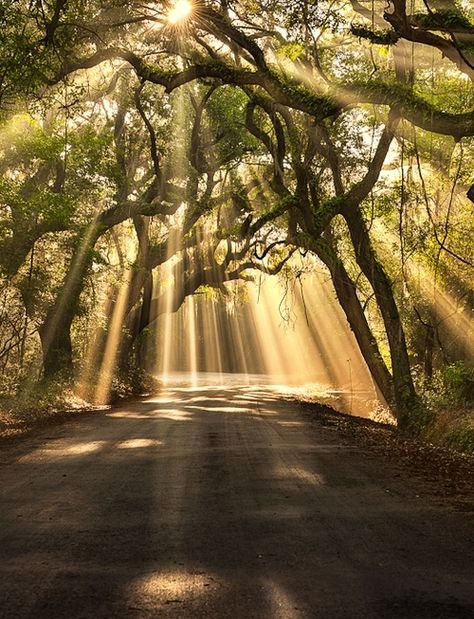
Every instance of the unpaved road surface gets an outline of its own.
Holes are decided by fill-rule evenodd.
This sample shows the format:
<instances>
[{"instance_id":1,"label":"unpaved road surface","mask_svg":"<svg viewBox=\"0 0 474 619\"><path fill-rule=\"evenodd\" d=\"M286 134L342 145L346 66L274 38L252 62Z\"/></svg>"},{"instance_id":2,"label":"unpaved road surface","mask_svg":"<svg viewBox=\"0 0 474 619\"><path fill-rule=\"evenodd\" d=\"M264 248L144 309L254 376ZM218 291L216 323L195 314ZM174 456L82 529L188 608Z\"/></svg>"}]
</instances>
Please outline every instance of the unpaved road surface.
<instances>
[{"instance_id":1,"label":"unpaved road surface","mask_svg":"<svg viewBox=\"0 0 474 619\"><path fill-rule=\"evenodd\" d=\"M416 485L378 456L330 438L293 403L283 401L266 386L168 390L154 399L124 405L104 413L88 415L38 431L34 436L2 446L0 454L0 617L60 618L65 617L266 618L461 618L474 617L474 514L456 510L451 504L417 495Z\"/></svg>"}]
</instances>

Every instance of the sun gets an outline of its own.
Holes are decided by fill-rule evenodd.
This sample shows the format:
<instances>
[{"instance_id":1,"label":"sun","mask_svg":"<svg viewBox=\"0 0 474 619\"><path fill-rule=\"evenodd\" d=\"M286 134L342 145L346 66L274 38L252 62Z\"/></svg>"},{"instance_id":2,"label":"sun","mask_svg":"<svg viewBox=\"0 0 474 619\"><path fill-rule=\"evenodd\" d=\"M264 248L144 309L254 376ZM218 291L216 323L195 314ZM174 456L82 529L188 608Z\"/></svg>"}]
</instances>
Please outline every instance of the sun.
<instances>
[{"instance_id":1,"label":"sun","mask_svg":"<svg viewBox=\"0 0 474 619\"><path fill-rule=\"evenodd\" d=\"M170 10L167 18L169 23L173 25L178 23L187 19L191 13L193 8L191 2L188 0L177 0L173 5Z\"/></svg>"}]
</instances>

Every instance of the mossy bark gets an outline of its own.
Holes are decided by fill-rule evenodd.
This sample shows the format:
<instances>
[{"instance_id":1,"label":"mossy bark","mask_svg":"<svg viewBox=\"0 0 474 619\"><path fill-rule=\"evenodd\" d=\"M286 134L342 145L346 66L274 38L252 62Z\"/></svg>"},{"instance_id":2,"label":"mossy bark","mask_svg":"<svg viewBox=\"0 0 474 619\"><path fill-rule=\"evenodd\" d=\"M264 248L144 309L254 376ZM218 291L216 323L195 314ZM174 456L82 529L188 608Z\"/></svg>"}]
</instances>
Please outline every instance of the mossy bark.
<instances>
[{"instance_id":1,"label":"mossy bark","mask_svg":"<svg viewBox=\"0 0 474 619\"><path fill-rule=\"evenodd\" d=\"M425 416L422 406L416 393L412 377L404 331L390 281L384 269L376 257L367 228L360 211L355 209L344 215L348 226L358 265L366 276L374 292L383 321L390 351L396 416L400 428L413 431L423 424Z\"/></svg>"},{"instance_id":2,"label":"mossy bark","mask_svg":"<svg viewBox=\"0 0 474 619\"><path fill-rule=\"evenodd\" d=\"M93 257L92 251L99 234L98 230L88 229L82 239L78 241L76 250L70 265L69 270L60 289L57 294L54 302L48 311L39 329L39 333L42 346L43 364L43 374L46 379L60 373L73 375L73 351L71 337L71 329L72 323L78 312L80 295L83 289L85 280L91 268Z\"/></svg>"},{"instance_id":3,"label":"mossy bark","mask_svg":"<svg viewBox=\"0 0 474 619\"><path fill-rule=\"evenodd\" d=\"M392 378L381 355L375 338L371 330L356 292L356 287L346 270L341 260L334 253L331 257L325 252L318 250L317 253L319 257L328 267L338 300L344 312L356 339L361 353L368 367L376 386L391 409L395 409Z\"/></svg>"}]
</instances>

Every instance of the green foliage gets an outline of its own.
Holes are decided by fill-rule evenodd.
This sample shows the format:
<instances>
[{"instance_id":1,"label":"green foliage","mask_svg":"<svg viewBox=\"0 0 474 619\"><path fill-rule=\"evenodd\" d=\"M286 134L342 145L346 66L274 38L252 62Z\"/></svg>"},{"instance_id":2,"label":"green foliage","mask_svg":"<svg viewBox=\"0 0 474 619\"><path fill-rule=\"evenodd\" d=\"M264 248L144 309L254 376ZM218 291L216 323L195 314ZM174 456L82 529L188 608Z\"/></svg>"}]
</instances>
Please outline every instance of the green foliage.
<instances>
[{"instance_id":1,"label":"green foliage","mask_svg":"<svg viewBox=\"0 0 474 619\"><path fill-rule=\"evenodd\" d=\"M110 401L112 402L136 396L151 395L158 393L162 387L161 381L147 371L143 369L132 366L127 370L126 374L121 373L113 378L110 396Z\"/></svg>"},{"instance_id":2,"label":"green foliage","mask_svg":"<svg viewBox=\"0 0 474 619\"><path fill-rule=\"evenodd\" d=\"M353 24L351 27L351 31L353 35L367 40L374 44L381 45L393 45L399 40L400 36L395 31L391 30L381 31L383 30L372 30L365 27L363 25Z\"/></svg>"},{"instance_id":3,"label":"green foliage","mask_svg":"<svg viewBox=\"0 0 474 619\"><path fill-rule=\"evenodd\" d=\"M313 219L316 230L324 230L335 216L339 213L344 204L344 196L334 196L322 204L313 215Z\"/></svg>"},{"instance_id":4,"label":"green foliage","mask_svg":"<svg viewBox=\"0 0 474 619\"><path fill-rule=\"evenodd\" d=\"M457 404L461 404L470 402L474 402L474 368L468 368L463 361L458 361L445 367L442 373L442 378L447 398L450 403Z\"/></svg>"},{"instance_id":5,"label":"green foliage","mask_svg":"<svg viewBox=\"0 0 474 619\"><path fill-rule=\"evenodd\" d=\"M474 419L470 418L462 421L459 425L451 430L444 439L445 444L452 448L465 453L474 454Z\"/></svg>"},{"instance_id":6,"label":"green foliage","mask_svg":"<svg viewBox=\"0 0 474 619\"><path fill-rule=\"evenodd\" d=\"M429 13L416 13L413 15L413 19L417 25L435 30L442 29L443 31L451 29L455 31L459 28L464 32L470 32L474 33L474 23L464 15L461 11L454 9L448 9L444 10L432 11Z\"/></svg>"},{"instance_id":7,"label":"green foliage","mask_svg":"<svg viewBox=\"0 0 474 619\"><path fill-rule=\"evenodd\" d=\"M417 382L419 391L427 405L433 410L440 410L444 408L471 406L474 402L474 369L468 366L462 361L457 361L435 371L431 379L428 380L424 375L420 367L415 367L414 375Z\"/></svg>"},{"instance_id":8,"label":"green foliage","mask_svg":"<svg viewBox=\"0 0 474 619\"><path fill-rule=\"evenodd\" d=\"M422 398L419 398L417 394L415 397L405 410L401 420L399 420L399 424L404 431L406 431L413 436L422 436L433 421L435 417L434 411L425 404Z\"/></svg>"},{"instance_id":9,"label":"green foliage","mask_svg":"<svg viewBox=\"0 0 474 619\"><path fill-rule=\"evenodd\" d=\"M61 228L68 226L78 209L78 201L85 196L89 199L98 194L106 181L105 176L100 176L103 160L110 145L110 134L101 134L91 126L83 126L68 133L66 145L64 135L58 134L54 126L48 131L30 116L25 114L20 114L11 118L4 126L0 134L0 169L4 170L4 175L0 180L0 205L16 218ZM60 183L56 180L59 173L64 174L64 180ZM58 173L58 166L65 171Z\"/></svg>"},{"instance_id":10,"label":"green foliage","mask_svg":"<svg viewBox=\"0 0 474 619\"><path fill-rule=\"evenodd\" d=\"M323 95L317 94L299 81L284 75L275 70L270 70L269 75L279 91L281 92L284 98L288 98L297 109L299 104L304 109L309 111L316 118L324 118L338 113L340 109L337 99L329 94Z\"/></svg>"},{"instance_id":11,"label":"green foliage","mask_svg":"<svg viewBox=\"0 0 474 619\"><path fill-rule=\"evenodd\" d=\"M304 46L300 43L294 42L289 42L283 44L278 47L276 51L278 56L283 58L287 58L293 61L297 60L305 56L305 50Z\"/></svg>"},{"instance_id":12,"label":"green foliage","mask_svg":"<svg viewBox=\"0 0 474 619\"><path fill-rule=\"evenodd\" d=\"M102 184L107 184L112 154L112 136L107 127L102 130L91 125L83 125L76 130L68 133L68 164L71 177L69 183L77 192L86 188L97 189Z\"/></svg>"},{"instance_id":13,"label":"green foliage","mask_svg":"<svg viewBox=\"0 0 474 619\"><path fill-rule=\"evenodd\" d=\"M17 96L24 94L41 83L42 73L37 63L38 49L37 33L31 22L23 12L18 9L18 2L1 2L0 7L0 24L2 24L0 31L0 114L13 107L16 103Z\"/></svg>"},{"instance_id":14,"label":"green foliage","mask_svg":"<svg viewBox=\"0 0 474 619\"><path fill-rule=\"evenodd\" d=\"M9 166L19 166L23 172L27 169L31 162L50 162L55 160L64 148L64 138L43 129L39 121L30 114L24 112L12 115L0 125L0 142L2 171L7 170Z\"/></svg>"},{"instance_id":15,"label":"green foliage","mask_svg":"<svg viewBox=\"0 0 474 619\"><path fill-rule=\"evenodd\" d=\"M0 397L0 429L3 424L7 427L18 422L29 424L41 421L53 415L79 409L88 408L89 404L83 400L75 393L73 380L67 376L56 375L54 380L44 380L33 383L27 381L17 393Z\"/></svg>"},{"instance_id":16,"label":"green foliage","mask_svg":"<svg viewBox=\"0 0 474 619\"><path fill-rule=\"evenodd\" d=\"M258 141L244 129L245 108L248 100L246 95L239 89L229 86L220 86L211 96L206 107L207 114L211 131L215 139L219 155L219 160L226 165L239 160L247 153L255 152L260 146Z\"/></svg>"},{"instance_id":17,"label":"green foliage","mask_svg":"<svg viewBox=\"0 0 474 619\"><path fill-rule=\"evenodd\" d=\"M216 298L220 298L222 296L222 292L214 287L206 284L202 285L196 290L195 295L201 295L207 300L212 300Z\"/></svg>"},{"instance_id":18,"label":"green foliage","mask_svg":"<svg viewBox=\"0 0 474 619\"><path fill-rule=\"evenodd\" d=\"M421 78L415 85L415 93L436 109L455 114L464 112L474 108L474 90L469 82L465 81L460 81L457 76L450 74L436 73L430 72L426 72L426 79ZM425 139L440 141L439 137L428 134ZM429 87L426 86L428 81Z\"/></svg>"}]
</instances>

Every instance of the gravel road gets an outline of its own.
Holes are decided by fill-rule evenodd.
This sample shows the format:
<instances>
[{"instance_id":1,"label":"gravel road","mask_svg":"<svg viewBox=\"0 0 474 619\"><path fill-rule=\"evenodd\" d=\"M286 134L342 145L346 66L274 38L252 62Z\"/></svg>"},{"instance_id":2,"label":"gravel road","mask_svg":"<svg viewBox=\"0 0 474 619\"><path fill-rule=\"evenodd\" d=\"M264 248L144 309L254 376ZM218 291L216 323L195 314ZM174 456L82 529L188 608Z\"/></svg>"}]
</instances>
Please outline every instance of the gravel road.
<instances>
[{"instance_id":1,"label":"gravel road","mask_svg":"<svg viewBox=\"0 0 474 619\"><path fill-rule=\"evenodd\" d=\"M5 618L124 617L283 619L312 617L325 618L461 618L474 617L474 518L468 513L416 493L416 486L382 458L330 437L292 402L283 400L269 386L170 388L154 398L121 405L105 412L85 415L39 430L34 435L3 445L0 454L0 616Z\"/></svg>"}]
</instances>

